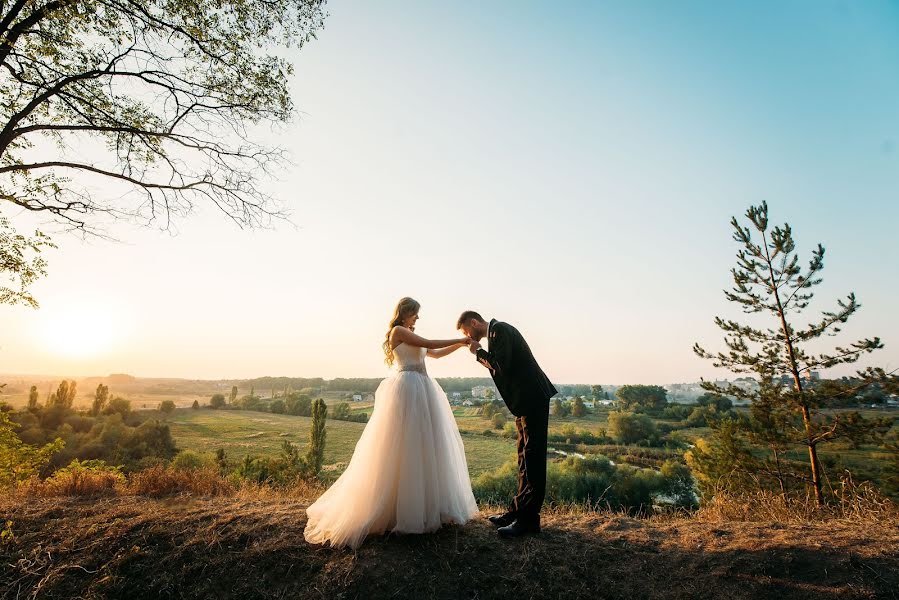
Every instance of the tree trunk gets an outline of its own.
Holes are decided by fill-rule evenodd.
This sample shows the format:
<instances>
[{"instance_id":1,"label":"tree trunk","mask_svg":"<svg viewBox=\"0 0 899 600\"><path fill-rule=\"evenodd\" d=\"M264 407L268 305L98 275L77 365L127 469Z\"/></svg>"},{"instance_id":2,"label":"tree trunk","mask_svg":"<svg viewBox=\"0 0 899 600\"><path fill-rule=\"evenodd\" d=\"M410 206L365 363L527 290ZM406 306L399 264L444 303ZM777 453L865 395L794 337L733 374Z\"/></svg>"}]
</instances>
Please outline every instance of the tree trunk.
<instances>
[{"instance_id":1,"label":"tree trunk","mask_svg":"<svg viewBox=\"0 0 899 600\"><path fill-rule=\"evenodd\" d=\"M776 301L778 314L783 332L785 348L790 369L794 382L795 389L799 397L799 403L806 435L806 443L808 447L812 480L817 504L819 507L824 505L820 472L820 466L815 445L813 439L812 423L809 409L805 401L803 388L795 353L791 339L790 328L787 323L784 307L779 295L777 282L773 278L774 269L768 249L767 240L763 235L764 244L770 277L770 289Z\"/></svg>"},{"instance_id":2,"label":"tree trunk","mask_svg":"<svg viewBox=\"0 0 899 600\"><path fill-rule=\"evenodd\" d=\"M816 445L811 443L812 435L810 414L807 406L802 406L802 414L808 440L808 449L813 483L815 491L816 501L819 507L824 505L824 500L822 491L822 487L820 471L820 466L817 455Z\"/></svg>"}]
</instances>

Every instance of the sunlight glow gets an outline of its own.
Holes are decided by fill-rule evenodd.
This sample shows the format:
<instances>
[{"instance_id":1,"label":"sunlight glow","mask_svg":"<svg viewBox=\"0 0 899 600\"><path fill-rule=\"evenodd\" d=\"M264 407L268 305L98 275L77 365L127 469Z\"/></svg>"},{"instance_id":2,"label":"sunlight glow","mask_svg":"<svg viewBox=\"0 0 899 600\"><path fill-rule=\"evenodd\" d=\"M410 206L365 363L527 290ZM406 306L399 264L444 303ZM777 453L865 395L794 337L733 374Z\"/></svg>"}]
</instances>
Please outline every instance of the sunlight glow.
<instances>
[{"instance_id":1,"label":"sunlight glow","mask_svg":"<svg viewBox=\"0 0 899 600\"><path fill-rule=\"evenodd\" d=\"M86 303L82 305L70 305L58 307L54 310L48 311L42 320L42 338L50 351L71 358L84 358L107 353L120 336L115 313L107 306Z\"/></svg>"}]
</instances>

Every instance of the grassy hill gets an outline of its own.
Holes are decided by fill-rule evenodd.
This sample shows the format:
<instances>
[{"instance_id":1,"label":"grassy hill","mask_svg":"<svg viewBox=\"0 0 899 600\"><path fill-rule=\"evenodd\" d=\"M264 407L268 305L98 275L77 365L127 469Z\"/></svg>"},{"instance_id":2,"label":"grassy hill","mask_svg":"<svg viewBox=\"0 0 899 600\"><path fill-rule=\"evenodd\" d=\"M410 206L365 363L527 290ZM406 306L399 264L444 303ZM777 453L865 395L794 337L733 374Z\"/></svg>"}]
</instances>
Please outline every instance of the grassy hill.
<instances>
[{"instance_id":1,"label":"grassy hill","mask_svg":"<svg viewBox=\"0 0 899 600\"><path fill-rule=\"evenodd\" d=\"M223 497L176 496L158 499L136 496L0 499L0 517L11 522L12 537L0 544L0 598L215 598L219 599L292 598L567 598L689 599L702 598L842 598L896 598L899 593L899 521L891 517L878 520L814 522L788 524L771 522L721 522L686 517L637 520L616 515L559 510L546 514L541 536L502 541L483 518L462 526L449 526L432 535L369 538L357 553L307 545L303 539L306 499L286 496L240 493Z\"/></svg>"}]
</instances>

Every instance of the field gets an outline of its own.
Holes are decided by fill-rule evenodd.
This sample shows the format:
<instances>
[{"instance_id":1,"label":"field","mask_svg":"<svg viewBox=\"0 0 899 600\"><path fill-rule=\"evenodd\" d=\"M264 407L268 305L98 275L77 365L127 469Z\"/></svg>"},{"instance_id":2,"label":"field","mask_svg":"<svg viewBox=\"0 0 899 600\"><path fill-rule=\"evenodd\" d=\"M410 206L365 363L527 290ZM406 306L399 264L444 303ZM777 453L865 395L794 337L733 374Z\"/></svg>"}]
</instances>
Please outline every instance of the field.
<instances>
[{"instance_id":1,"label":"field","mask_svg":"<svg viewBox=\"0 0 899 600\"><path fill-rule=\"evenodd\" d=\"M231 459L239 459L245 455L276 454L283 440L303 445L307 444L311 419L306 417L246 411L177 409L168 420L175 441L179 448L211 453L222 447ZM463 432L463 441L465 445L470 474L474 477L483 472L494 469L515 456L514 441L503 437L489 437ZM349 461L364 424L328 419L325 464L339 466ZM482 430L490 426L481 418Z\"/></svg>"}]
</instances>

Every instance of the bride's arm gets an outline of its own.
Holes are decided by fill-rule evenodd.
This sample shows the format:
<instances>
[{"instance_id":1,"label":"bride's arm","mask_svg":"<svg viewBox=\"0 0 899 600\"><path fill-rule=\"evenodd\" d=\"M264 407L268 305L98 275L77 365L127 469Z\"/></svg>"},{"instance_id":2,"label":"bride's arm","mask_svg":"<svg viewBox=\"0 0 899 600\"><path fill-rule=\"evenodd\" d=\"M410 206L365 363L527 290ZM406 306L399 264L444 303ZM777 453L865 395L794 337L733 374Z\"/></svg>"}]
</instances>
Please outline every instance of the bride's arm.
<instances>
[{"instance_id":1,"label":"bride's arm","mask_svg":"<svg viewBox=\"0 0 899 600\"><path fill-rule=\"evenodd\" d=\"M444 340L430 340L417 335L407 328L400 326L396 326L391 333L391 342L395 347L400 343L404 343L413 346L426 348L430 350L450 347L454 345L467 343L467 338L460 338Z\"/></svg>"},{"instance_id":2,"label":"bride's arm","mask_svg":"<svg viewBox=\"0 0 899 600\"><path fill-rule=\"evenodd\" d=\"M448 355L462 347L465 347L469 344L466 342L460 342L442 349L436 350L429 349L427 352L427 356L434 358L440 358Z\"/></svg>"}]
</instances>

